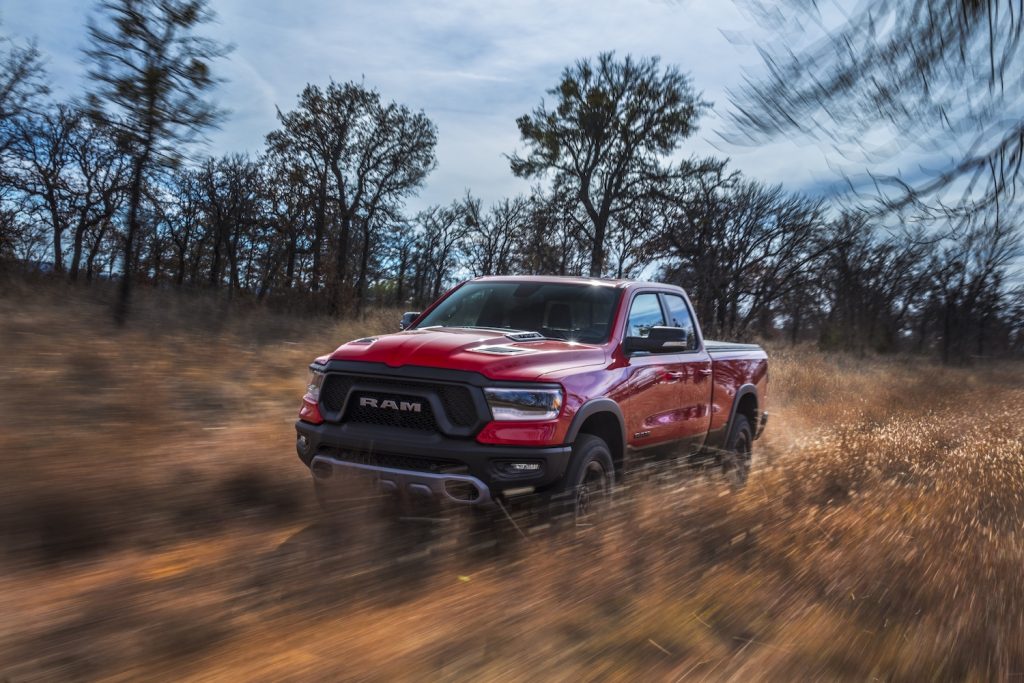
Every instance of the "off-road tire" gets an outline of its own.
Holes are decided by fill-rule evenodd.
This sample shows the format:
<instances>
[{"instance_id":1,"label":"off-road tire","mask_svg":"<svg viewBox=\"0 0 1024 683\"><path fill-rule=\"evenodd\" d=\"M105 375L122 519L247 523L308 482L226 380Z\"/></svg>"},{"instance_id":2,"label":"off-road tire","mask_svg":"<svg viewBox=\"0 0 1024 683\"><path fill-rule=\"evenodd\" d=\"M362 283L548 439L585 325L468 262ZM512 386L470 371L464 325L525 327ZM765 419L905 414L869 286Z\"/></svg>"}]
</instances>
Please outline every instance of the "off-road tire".
<instances>
[{"instance_id":1,"label":"off-road tire","mask_svg":"<svg viewBox=\"0 0 1024 683\"><path fill-rule=\"evenodd\" d=\"M747 416L738 413L734 418L724 450L719 456L719 464L724 477L734 489L740 489L744 487L749 476L752 457L753 431Z\"/></svg>"},{"instance_id":2,"label":"off-road tire","mask_svg":"<svg viewBox=\"0 0 1024 683\"><path fill-rule=\"evenodd\" d=\"M562 485L552 499L552 509L557 519L570 522L578 526L590 526L596 524L607 512L610 506L615 480L614 467L609 446L602 438L588 434L578 435L574 443L570 464Z\"/></svg>"}]
</instances>

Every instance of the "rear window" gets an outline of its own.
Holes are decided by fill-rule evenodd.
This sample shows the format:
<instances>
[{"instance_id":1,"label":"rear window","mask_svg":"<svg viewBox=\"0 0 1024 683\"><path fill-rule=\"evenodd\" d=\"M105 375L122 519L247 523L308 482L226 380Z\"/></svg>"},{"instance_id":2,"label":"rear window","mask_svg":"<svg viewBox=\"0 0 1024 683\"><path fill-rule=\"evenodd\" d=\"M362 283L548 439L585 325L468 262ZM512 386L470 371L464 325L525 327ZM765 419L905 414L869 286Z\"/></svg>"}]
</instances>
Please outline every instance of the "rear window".
<instances>
[{"instance_id":1,"label":"rear window","mask_svg":"<svg viewBox=\"0 0 1024 683\"><path fill-rule=\"evenodd\" d=\"M536 332L546 337L588 343L603 343L608 340L617 304L621 293L619 289L602 285L574 283L500 282L470 282L461 287L445 299L418 324L418 328L437 326L446 327L481 328L522 332Z\"/></svg>"}]
</instances>

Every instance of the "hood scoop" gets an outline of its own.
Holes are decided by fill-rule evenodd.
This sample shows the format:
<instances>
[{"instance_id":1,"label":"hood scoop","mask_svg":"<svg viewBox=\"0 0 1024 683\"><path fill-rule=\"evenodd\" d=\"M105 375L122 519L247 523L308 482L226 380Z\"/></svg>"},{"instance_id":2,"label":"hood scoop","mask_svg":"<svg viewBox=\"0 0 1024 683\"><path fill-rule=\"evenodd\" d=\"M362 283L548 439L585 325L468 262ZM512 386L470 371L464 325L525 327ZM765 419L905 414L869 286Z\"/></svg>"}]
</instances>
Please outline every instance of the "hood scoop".
<instances>
[{"instance_id":1,"label":"hood scoop","mask_svg":"<svg viewBox=\"0 0 1024 683\"><path fill-rule=\"evenodd\" d=\"M506 337L514 341L540 341L546 339L543 335L534 331L522 331L520 332L512 332L505 334Z\"/></svg>"},{"instance_id":2,"label":"hood scoop","mask_svg":"<svg viewBox=\"0 0 1024 683\"><path fill-rule=\"evenodd\" d=\"M507 345L493 345L491 346L478 347L471 350L475 352L496 355L520 355L531 352L527 349L525 349Z\"/></svg>"}]
</instances>

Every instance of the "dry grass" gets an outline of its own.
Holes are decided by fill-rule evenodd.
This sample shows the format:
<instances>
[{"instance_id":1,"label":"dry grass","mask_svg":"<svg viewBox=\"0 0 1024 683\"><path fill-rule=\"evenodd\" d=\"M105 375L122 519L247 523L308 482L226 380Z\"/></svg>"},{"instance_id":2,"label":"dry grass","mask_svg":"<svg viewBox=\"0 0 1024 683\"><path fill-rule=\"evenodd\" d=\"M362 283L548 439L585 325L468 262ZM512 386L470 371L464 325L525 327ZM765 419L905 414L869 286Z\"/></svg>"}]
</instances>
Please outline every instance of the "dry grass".
<instances>
[{"instance_id":1,"label":"dry grass","mask_svg":"<svg viewBox=\"0 0 1024 683\"><path fill-rule=\"evenodd\" d=\"M798 679L991 680L1024 676L1024 420L1024 368L1015 364L950 370L914 358L860 359L785 348L772 353L772 420L747 489L734 495L719 481L659 461L636 468L606 527L557 533L524 525L525 540L507 522L480 532L458 515L433 526L398 525L357 504L336 528L317 523L305 473L293 453L291 424L308 360L343 339L393 327L393 311L356 325L225 310L208 300L149 295L136 322L125 332L109 328L102 301L73 290L15 288L0 298L0 506L3 540L0 579L0 680L169 678L291 680L483 679L488 680L787 680Z\"/></svg>"}]
</instances>

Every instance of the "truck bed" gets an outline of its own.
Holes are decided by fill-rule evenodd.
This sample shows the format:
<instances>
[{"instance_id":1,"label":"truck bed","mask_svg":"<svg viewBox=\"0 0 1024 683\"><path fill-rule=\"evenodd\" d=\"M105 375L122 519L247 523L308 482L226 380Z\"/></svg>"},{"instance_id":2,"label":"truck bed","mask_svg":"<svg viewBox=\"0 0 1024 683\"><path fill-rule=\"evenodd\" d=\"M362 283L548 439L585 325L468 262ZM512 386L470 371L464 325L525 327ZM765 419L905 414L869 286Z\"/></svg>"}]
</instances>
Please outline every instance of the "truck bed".
<instances>
[{"instance_id":1,"label":"truck bed","mask_svg":"<svg viewBox=\"0 0 1024 683\"><path fill-rule=\"evenodd\" d=\"M763 350L758 344L749 344L721 341L705 340L704 345L709 354L724 353L751 352L763 352Z\"/></svg>"}]
</instances>

